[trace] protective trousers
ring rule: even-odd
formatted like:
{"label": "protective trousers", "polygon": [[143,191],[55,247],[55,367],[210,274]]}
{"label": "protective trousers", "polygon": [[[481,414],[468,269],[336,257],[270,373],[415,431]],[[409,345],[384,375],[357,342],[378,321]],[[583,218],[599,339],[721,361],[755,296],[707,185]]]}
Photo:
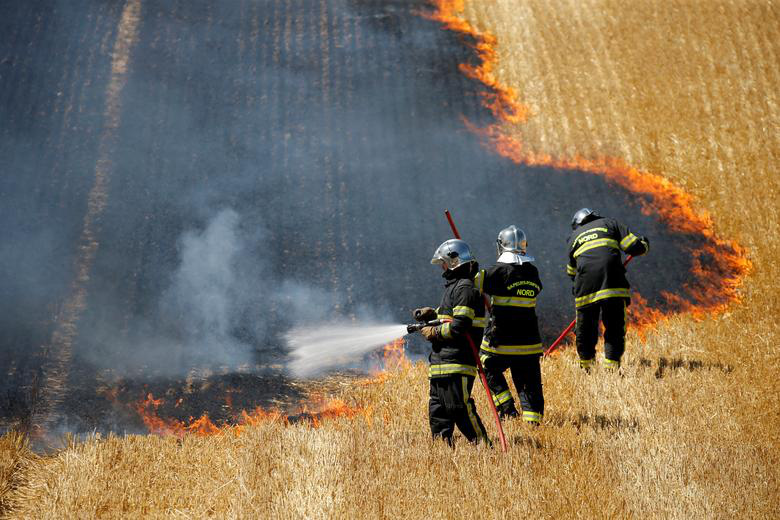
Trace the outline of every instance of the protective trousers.
{"label": "protective trousers", "polygon": [[486,431],[476,411],[474,400],[470,397],[474,381],[474,377],[461,374],[454,374],[449,376],[430,378],[429,418],[430,426],[434,438],[441,437],[451,445],[455,424],[469,442],[489,442]]}
{"label": "protective trousers", "polygon": [[604,334],[605,366],[612,368],[618,368],[625,348],[626,318],[626,300],[622,298],[608,298],[577,309],[576,334],[576,344],[581,366],[589,369],[595,357],[595,349],[598,338],[598,332],[599,314],[604,325]]}
{"label": "protective trousers", "polygon": [[509,369],[522,406],[522,415],[524,422],[539,423],[543,417],[544,409],[544,403],[541,372],[538,354],[524,355],[499,355],[483,352],[481,358],[492,397],[501,417],[513,417],[518,415],[504,372]]}

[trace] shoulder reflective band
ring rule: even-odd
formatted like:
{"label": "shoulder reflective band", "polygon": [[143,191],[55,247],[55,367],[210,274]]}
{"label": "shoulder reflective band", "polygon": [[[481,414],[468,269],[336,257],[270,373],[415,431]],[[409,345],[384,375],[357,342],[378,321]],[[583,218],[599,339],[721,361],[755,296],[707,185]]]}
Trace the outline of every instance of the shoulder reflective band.
{"label": "shoulder reflective band", "polygon": [[481,349],[487,352],[503,355],[527,355],[543,353],[543,348],[541,343],[529,345],[502,345],[492,346],[483,342]]}
{"label": "shoulder reflective band", "polygon": [[621,240],[620,245],[620,249],[625,251],[625,250],[638,240],[638,237],[632,233],[630,233],[627,235]]}
{"label": "shoulder reflective band", "polygon": [[475,310],[467,306],[456,306],[453,311],[453,316],[462,316],[467,317],[473,320],[475,316]]}
{"label": "shoulder reflective band", "polygon": [[452,320],[453,318],[453,316],[445,314],[438,314],[437,312],[437,319],[442,320]]}
{"label": "shoulder reflective band", "polygon": [[600,238],[602,239],[597,239],[587,242],[578,248],[573,254],[575,258],[587,251],[599,247],[608,247],[618,249],[618,243],[616,240],[608,238]]}
{"label": "shoulder reflective band", "polygon": [[536,298],[516,297],[504,297],[495,296],[491,298],[491,304],[495,306],[525,307],[530,308],[535,307],[536,303]]}
{"label": "shoulder reflective band", "polygon": [[566,269],[567,274],[572,276],[575,275],[576,275],[576,268],[572,267],[571,265],[567,264]]}
{"label": "shoulder reflective band", "polygon": [[604,289],[575,299],[575,304],[577,308],[603,299],[617,297],[626,298],[630,298],[630,290],[627,288],[616,288],[612,289]]}
{"label": "shoulder reflective band", "polygon": [[473,377],[477,377],[477,368],[473,366],[461,364],[438,364],[429,366],[429,378],[442,377],[448,376],[454,374],[460,374],[469,375]]}

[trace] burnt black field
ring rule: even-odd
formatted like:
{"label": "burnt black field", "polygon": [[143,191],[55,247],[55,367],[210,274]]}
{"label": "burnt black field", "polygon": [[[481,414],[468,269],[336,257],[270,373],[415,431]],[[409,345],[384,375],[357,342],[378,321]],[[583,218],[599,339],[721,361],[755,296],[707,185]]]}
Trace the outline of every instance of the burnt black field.
{"label": "burnt black field", "polygon": [[[463,125],[462,116],[481,127],[495,121],[479,102],[484,85],[462,76],[457,64],[477,59],[465,40],[417,14],[429,6],[413,1],[299,0],[213,2],[144,0],[120,100],[118,124],[108,145],[107,199],[96,225],[99,247],[88,278],[86,307],[78,322],[66,389],[55,423],[60,430],[137,430],[141,426],[131,409],[106,398],[108,388],[119,388],[119,402],[139,399],[149,391],[188,403],[168,413],[182,417],[208,412],[217,420],[231,419],[221,396],[228,387],[242,396],[233,403],[237,409],[297,398],[299,390],[282,372],[286,354],[279,335],[293,324],[339,319],[407,322],[414,306],[437,304],[442,285],[438,269],[428,263],[434,249],[451,235],[442,211],[447,207],[484,266],[495,260],[494,239],[500,229],[514,223],[525,230],[545,286],[537,310],[547,343],[573,318],[570,284],[564,270],[570,216],[582,206],[594,207],[651,238],[652,253],[630,265],[630,281],[653,306],[662,305],[661,291],[679,292],[692,267],[689,253],[706,239],[669,231],[659,219],[641,214],[638,196],[597,176],[578,171],[520,167],[490,151]],[[22,424],[35,403],[32,388],[48,355],[53,327],[72,286],[89,194],[105,141],[107,89],[123,1],[13,2],[0,3],[0,324],[0,425]],[[409,347],[420,353],[425,346],[414,340]]]}

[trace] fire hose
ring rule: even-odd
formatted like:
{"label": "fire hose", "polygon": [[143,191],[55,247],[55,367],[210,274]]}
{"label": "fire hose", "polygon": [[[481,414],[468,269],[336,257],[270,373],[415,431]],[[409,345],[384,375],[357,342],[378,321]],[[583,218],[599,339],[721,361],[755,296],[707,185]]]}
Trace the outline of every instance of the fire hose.
{"label": "fire hose", "polygon": [[[493,397],[490,391],[482,364],[479,356],[479,352],[472,338],[468,334],[465,334],[471,349],[477,368],[480,379],[487,394],[487,400],[496,424],[499,435],[500,442],[503,452],[507,452],[507,444],[505,436],[496,407],[493,401]],[[461,238],[449,211],[445,209],[445,215],[449,223],[455,238],[459,239]],[[489,309],[487,297],[483,295],[485,299],[486,309]]]}
{"label": "fire hose", "polygon": [[[576,317],[569,325],[560,335],[550,346],[544,353],[545,358],[547,356],[555,350],[566,336],[569,334],[576,324]],[[633,256],[629,254],[623,264],[625,268],[633,258]]]}

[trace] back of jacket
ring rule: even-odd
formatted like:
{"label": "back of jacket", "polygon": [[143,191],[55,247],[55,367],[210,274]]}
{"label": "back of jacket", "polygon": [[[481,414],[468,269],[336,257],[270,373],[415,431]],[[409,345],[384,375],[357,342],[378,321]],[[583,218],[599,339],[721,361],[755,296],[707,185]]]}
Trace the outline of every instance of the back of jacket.
{"label": "back of jacket", "polygon": [[512,264],[498,263],[489,269],[480,271],[475,280],[476,288],[489,295],[491,304],[491,320],[481,346],[482,350],[489,353],[503,355],[528,355],[541,354],[543,351],[535,309],[537,298],[542,289],[542,285],[537,268],[531,263],[525,262],[521,264]]}
{"label": "back of jacket", "polygon": [[569,261],[567,265],[567,274],[574,279],[575,304],[577,308],[585,306],[607,298],[630,298],[629,284],[626,278],[620,251],[637,256],[646,253],[649,249],[647,241],[643,236],[632,233],[626,226],[611,218],[598,218],[579,227],[567,239]]}
{"label": "back of jacket", "polygon": [[484,303],[471,278],[456,278],[447,280],[441,302],[437,310],[438,319],[452,320],[441,326],[440,339],[433,342],[432,347],[433,351],[429,357],[430,364],[429,377],[438,377],[456,374],[477,375],[475,359],[466,335],[470,336],[476,347],[481,343],[485,325],[485,316]]}

